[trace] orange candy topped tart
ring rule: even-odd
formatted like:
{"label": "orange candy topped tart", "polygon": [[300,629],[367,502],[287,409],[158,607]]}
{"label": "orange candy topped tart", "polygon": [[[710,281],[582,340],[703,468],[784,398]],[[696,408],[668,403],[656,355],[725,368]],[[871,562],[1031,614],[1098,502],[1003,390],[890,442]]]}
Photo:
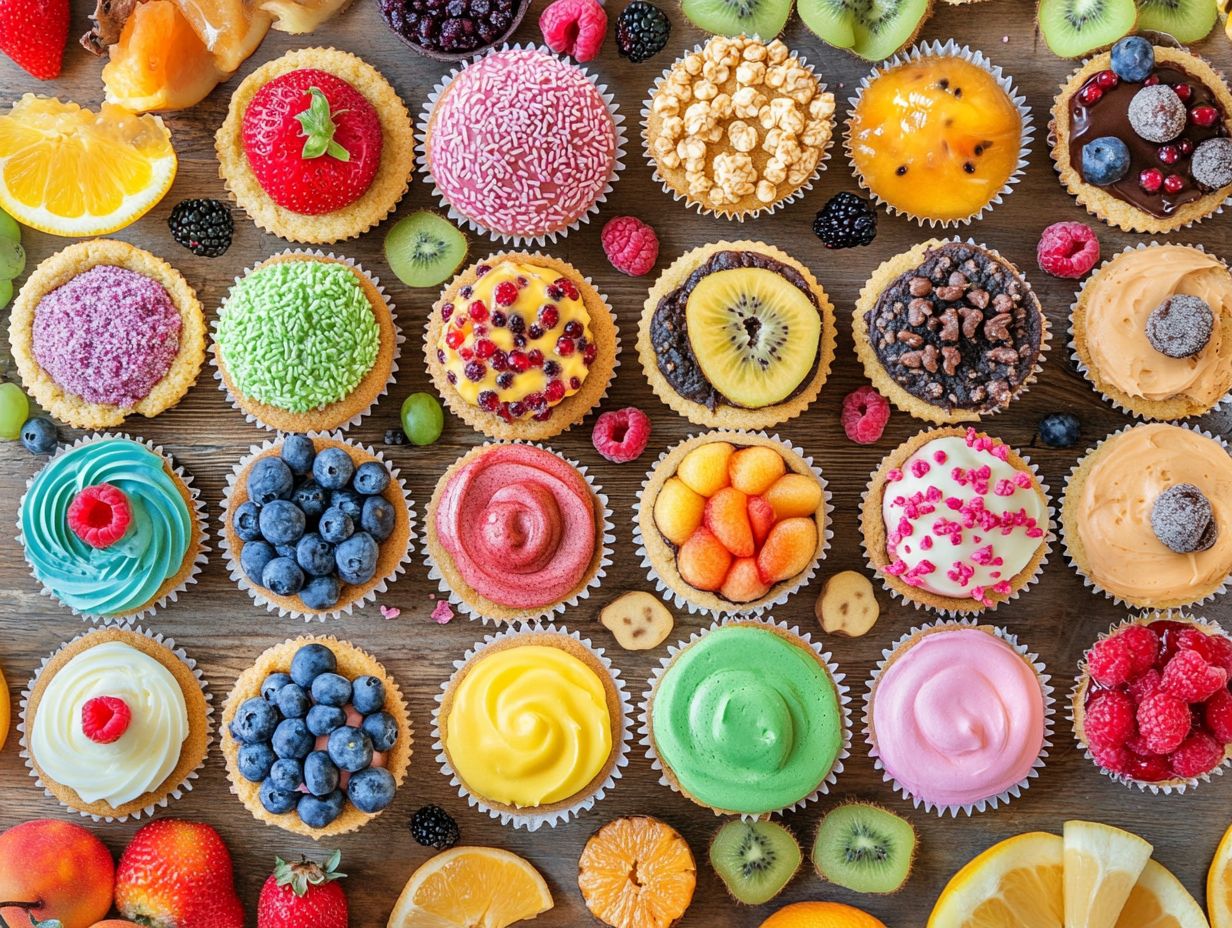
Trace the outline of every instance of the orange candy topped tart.
{"label": "orange candy topped tart", "polygon": [[678,605],[717,614],[756,612],[784,599],[808,580],[829,543],[828,495],[822,475],[801,452],[782,441],[756,432],[709,432],[683,441],[664,454],[645,479],[635,521],[635,539],[652,579],[674,596]]}
{"label": "orange candy topped tart", "polygon": [[696,862],[686,841],[675,829],[660,820],[647,816],[632,816],[615,819],[605,824],[589,838],[578,863],[578,885],[587,908],[597,920],[610,928],[667,928],[682,918],[691,904],[696,886]]}

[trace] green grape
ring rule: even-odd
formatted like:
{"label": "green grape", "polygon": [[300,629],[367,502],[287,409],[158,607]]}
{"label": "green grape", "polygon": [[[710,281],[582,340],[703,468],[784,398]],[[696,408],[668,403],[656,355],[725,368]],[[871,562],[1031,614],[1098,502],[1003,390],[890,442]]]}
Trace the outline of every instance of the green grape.
{"label": "green grape", "polygon": [[25,394],[17,384],[10,382],[0,383],[0,438],[8,440],[15,440],[20,436],[21,428],[29,417],[29,403]]}
{"label": "green grape", "polygon": [[439,438],[443,430],[444,420],[443,410],[439,402],[433,395],[423,392],[419,392],[408,395],[401,408],[401,420],[404,433],[413,444],[421,446],[433,444]]}
{"label": "green grape", "polygon": [[21,232],[21,227],[11,216],[0,208],[0,238],[20,243],[22,237]]}
{"label": "green grape", "polygon": [[0,310],[9,304],[13,295],[13,284],[12,280],[0,280]]}
{"label": "green grape", "polygon": [[0,238],[0,279],[9,280],[19,277],[24,272],[26,261],[26,256],[24,248],[20,243],[8,238]]}

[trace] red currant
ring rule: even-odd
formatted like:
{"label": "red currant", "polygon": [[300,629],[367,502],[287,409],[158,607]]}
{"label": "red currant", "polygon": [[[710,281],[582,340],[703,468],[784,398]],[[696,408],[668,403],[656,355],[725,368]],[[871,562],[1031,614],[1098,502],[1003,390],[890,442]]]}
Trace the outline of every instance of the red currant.
{"label": "red currant", "polygon": [[550,305],[544,305],[539,312],[539,321],[542,327],[549,330],[555,328],[559,321],[559,314],[556,308]]}
{"label": "red currant", "polygon": [[1161,162],[1169,165],[1173,164],[1179,159],[1180,155],[1179,149],[1175,146],[1171,145],[1163,145],[1158,150],[1158,157]]}
{"label": "red currant", "polygon": [[1098,86],[1105,90],[1115,88],[1119,83],[1119,78],[1112,70],[1105,70],[1095,75],[1095,80]]}
{"label": "red currant", "polygon": [[1151,74],[1142,82],[1144,86],[1153,86],[1159,84],[1161,79],[1158,74]]}
{"label": "red currant", "polygon": [[1175,194],[1181,191],[1185,184],[1184,178],[1177,174],[1169,174],[1163,181],[1163,187],[1166,192],[1170,194]]}
{"label": "red currant", "polygon": [[565,386],[558,380],[551,380],[546,387],[545,394],[548,402],[553,403],[559,402],[564,398],[565,392]]}
{"label": "red currant", "polygon": [[456,350],[462,343],[464,339],[464,335],[462,331],[455,328],[448,331],[445,337],[446,345],[451,349]]}
{"label": "red currant", "polygon": [[537,349],[531,349],[528,354],[528,359],[532,367],[542,367],[544,363],[544,356],[541,350],[536,348]]}
{"label": "red currant", "polygon": [[1177,144],[1179,151],[1182,156],[1188,156],[1193,153],[1194,147],[1192,141],[1185,139],[1181,139]]}
{"label": "red currant", "polygon": [[1141,171],[1138,178],[1140,187],[1147,193],[1157,193],[1163,184],[1163,173],[1157,168],[1148,168]]}
{"label": "red currant", "polygon": [[1193,108],[1190,112],[1190,120],[1196,125],[1205,128],[1213,126],[1219,118],[1218,110],[1214,107],[1209,105],[1201,105]]}
{"label": "red currant", "polygon": [[1086,85],[1079,94],[1079,99],[1081,103],[1088,106],[1097,102],[1102,98],[1103,92],[1102,88],[1097,83],[1093,82]]}
{"label": "red currant", "polygon": [[454,310],[454,303],[444,303],[440,310],[441,319],[446,322],[449,320]]}
{"label": "red currant", "polygon": [[470,361],[474,356],[474,352],[472,348],[468,346],[464,346],[458,350],[459,357],[465,361]]}
{"label": "red currant", "polygon": [[489,316],[488,308],[480,299],[469,304],[468,310],[471,319],[477,322],[483,322],[487,320]]}
{"label": "red currant", "polygon": [[530,365],[529,359],[526,353],[518,350],[511,351],[508,357],[509,365],[514,371],[519,373],[524,372],[529,369]]}
{"label": "red currant", "polygon": [[556,343],[556,353],[562,357],[568,357],[574,353],[576,346],[574,340],[566,336],[561,336]]}
{"label": "red currant", "polygon": [[1187,102],[1193,97],[1193,86],[1187,83],[1182,82],[1173,86],[1172,88],[1182,102]]}
{"label": "red currant", "polygon": [[490,339],[479,339],[475,345],[475,350],[476,356],[482,359],[491,358],[495,350],[495,345]]}
{"label": "red currant", "polygon": [[509,306],[516,302],[518,294],[518,288],[514,282],[506,280],[498,284],[494,291],[494,297],[497,304],[503,306]]}

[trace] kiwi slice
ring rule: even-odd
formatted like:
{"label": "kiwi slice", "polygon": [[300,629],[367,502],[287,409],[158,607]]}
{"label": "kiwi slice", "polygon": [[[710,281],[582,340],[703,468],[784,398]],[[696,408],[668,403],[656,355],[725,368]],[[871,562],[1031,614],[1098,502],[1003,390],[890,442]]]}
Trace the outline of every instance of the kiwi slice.
{"label": "kiwi slice", "polygon": [[800,18],[811,31],[829,44],[845,49],[867,60],[878,61],[891,56],[913,40],[931,11],[933,0],[798,0],[797,8]]}
{"label": "kiwi slice", "polygon": [[776,897],[796,873],[802,861],[801,849],[794,835],[784,826],[774,822],[732,820],[723,825],[713,837],[709,851],[710,862],[732,897],[742,904],[759,905]]}
{"label": "kiwi slice", "polygon": [[884,894],[897,892],[906,882],[912,867],[916,843],[916,831],[906,820],[877,805],[860,802],[850,802],[839,806],[828,813],[821,822],[812,850],[812,860],[820,875],[832,883],[861,893]]}
{"label": "kiwi slice", "polygon": [[1053,53],[1064,58],[1079,58],[1097,49],[1110,46],[1133,30],[1138,13],[1134,0],[1040,0],[1037,14],[1040,31]]}
{"label": "kiwi slice", "polygon": [[1184,43],[1196,42],[1208,35],[1215,25],[1218,15],[1217,5],[1209,0],[1137,0],[1138,14],[1137,29],[1165,33],[1173,37],[1177,42]]}
{"label": "kiwi slice", "polygon": [[686,17],[698,28],[714,34],[730,36],[746,35],[756,36],[765,41],[770,41],[782,32],[790,15],[792,0],[682,0],[682,9]]}
{"label": "kiwi slice", "polygon": [[817,357],[821,330],[821,314],[804,293],[778,273],[763,268],[736,268],[709,273],[695,286],[688,297],[685,314],[689,343],[706,380],[731,403],[748,408],[761,408],[781,402],[792,394],[809,374]]}
{"label": "kiwi slice", "polygon": [[435,287],[453,275],[465,260],[468,250],[466,237],[450,222],[431,210],[420,210],[399,220],[386,234],[384,245],[386,259],[392,271],[405,286],[412,287]]}

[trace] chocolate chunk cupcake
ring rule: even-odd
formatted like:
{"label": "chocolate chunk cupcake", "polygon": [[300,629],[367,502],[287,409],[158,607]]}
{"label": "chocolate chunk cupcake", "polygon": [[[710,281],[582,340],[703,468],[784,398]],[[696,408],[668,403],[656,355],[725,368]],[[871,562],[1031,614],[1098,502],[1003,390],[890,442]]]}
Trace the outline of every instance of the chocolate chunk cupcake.
{"label": "chocolate chunk cupcake", "polygon": [[1001,411],[1028,389],[1039,370],[1049,342],[1049,328],[1036,294],[1016,267],[993,250],[967,242],[930,240],[881,264],[863,288],[854,312],[853,331],[856,349],[869,379],[898,409],[935,424],[972,422]]}

